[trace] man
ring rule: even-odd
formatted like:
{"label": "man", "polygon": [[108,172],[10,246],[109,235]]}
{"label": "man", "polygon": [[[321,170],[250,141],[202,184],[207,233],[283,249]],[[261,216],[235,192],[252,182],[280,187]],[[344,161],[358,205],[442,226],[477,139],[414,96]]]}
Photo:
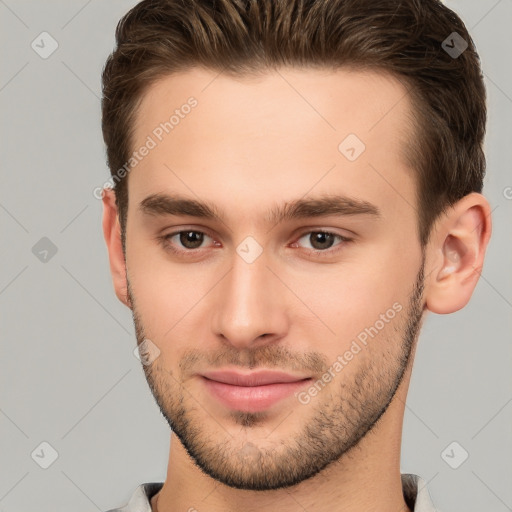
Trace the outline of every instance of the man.
{"label": "man", "polygon": [[328,0],[321,2],[261,0],[150,0],[136,5],[117,25],[117,46],[103,72],[103,130],[114,190],[105,186],[103,227],[116,296],[132,310],[144,372],[157,404],[172,430],[167,479],[139,485],[122,511],[257,511],[424,512],[435,510],[423,479],[415,474],[400,474],[400,449],[404,409],[420,327],[427,313],[449,314],[466,306],[478,281],[491,231],[490,205],[481,193],[485,164],[482,148],[486,115],[484,86],[475,47],[460,18],[436,0]]}

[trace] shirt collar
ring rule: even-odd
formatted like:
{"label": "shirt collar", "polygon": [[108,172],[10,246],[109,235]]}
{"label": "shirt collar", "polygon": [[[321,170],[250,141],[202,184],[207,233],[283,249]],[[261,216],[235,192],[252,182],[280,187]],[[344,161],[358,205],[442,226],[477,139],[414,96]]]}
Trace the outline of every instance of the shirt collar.
{"label": "shirt collar", "polygon": [[[436,512],[436,510],[430,496],[425,480],[414,474],[405,473],[401,474],[403,494],[407,504],[413,512]],[[107,512],[151,512],[150,500],[163,486],[163,482],[150,482],[139,485],[132,495],[127,505],[119,509],[115,509]]]}

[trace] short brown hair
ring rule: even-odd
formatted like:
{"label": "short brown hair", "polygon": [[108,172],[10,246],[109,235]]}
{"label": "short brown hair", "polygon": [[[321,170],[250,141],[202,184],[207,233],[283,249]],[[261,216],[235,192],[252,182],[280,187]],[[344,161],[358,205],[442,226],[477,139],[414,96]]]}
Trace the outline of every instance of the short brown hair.
{"label": "short brown hair", "polygon": [[[345,66],[389,72],[407,86],[413,102],[414,128],[404,153],[410,166],[417,172],[418,233],[421,246],[427,244],[433,223],[442,212],[469,193],[482,191],[485,166],[483,147],[486,119],[486,94],[478,56],[473,42],[462,20],[438,0],[142,0],[119,21],[116,31],[116,47],[107,60],[103,71],[102,126],[109,168],[113,177],[129,161],[137,108],[147,88],[160,78],[197,66],[237,76],[247,76],[282,66],[311,67],[337,69]],[[117,182],[115,188],[124,249],[128,201],[126,176]],[[448,53],[442,43],[446,40],[454,48],[453,32],[467,47],[458,57]]]}

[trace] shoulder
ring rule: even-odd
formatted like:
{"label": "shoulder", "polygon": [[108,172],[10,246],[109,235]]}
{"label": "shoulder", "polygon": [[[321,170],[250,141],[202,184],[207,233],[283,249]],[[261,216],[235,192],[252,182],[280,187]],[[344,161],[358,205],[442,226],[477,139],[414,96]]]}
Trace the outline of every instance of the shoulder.
{"label": "shoulder", "polygon": [[111,509],[105,512],[151,512],[150,499],[163,487],[163,482],[150,482],[139,485],[134,491],[126,504],[118,508]]}
{"label": "shoulder", "polygon": [[414,512],[441,512],[435,508],[430,496],[427,486],[427,482],[419,476],[414,474],[404,473],[406,474],[401,474],[403,494],[407,505]]}

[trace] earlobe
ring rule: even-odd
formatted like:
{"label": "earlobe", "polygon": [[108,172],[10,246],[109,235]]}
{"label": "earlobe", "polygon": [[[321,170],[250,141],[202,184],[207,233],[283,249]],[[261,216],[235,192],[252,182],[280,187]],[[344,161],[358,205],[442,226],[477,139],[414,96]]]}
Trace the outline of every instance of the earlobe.
{"label": "earlobe", "polygon": [[491,234],[491,212],[489,204],[483,195],[476,193],[471,193],[456,203],[450,211],[439,220],[435,230],[436,236],[429,250],[435,254],[436,268],[429,275],[426,302],[427,309],[437,314],[446,314],[455,312],[463,308],[469,301],[478,281],[483,265],[485,253]]}
{"label": "earlobe", "polygon": [[110,264],[111,274],[116,295],[121,302],[131,309],[131,304],[127,293],[126,270],[126,264],[122,246],[120,225],[117,208],[115,201],[115,191],[110,188],[104,188],[102,196],[103,208],[103,219],[102,223],[104,236],[107,247]]}

